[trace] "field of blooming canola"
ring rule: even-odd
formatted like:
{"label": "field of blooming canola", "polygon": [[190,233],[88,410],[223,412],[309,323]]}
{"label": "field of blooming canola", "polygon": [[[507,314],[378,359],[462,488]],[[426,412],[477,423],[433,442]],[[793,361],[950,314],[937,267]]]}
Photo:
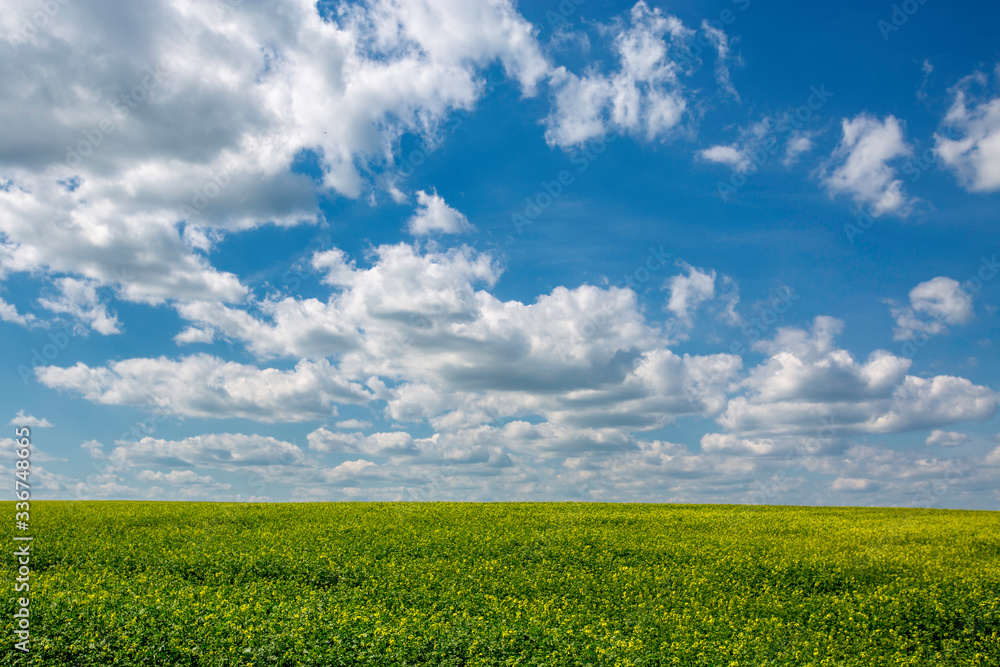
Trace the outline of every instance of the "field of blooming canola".
{"label": "field of blooming canola", "polygon": [[7,643],[0,664],[49,665],[232,665],[484,665],[757,666],[1000,665],[1000,513],[941,510],[667,505],[388,503],[318,504],[213,504],[125,502],[33,502],[31,654],[19,655],[13,648],[14,559],[5,558],[3,625]]}

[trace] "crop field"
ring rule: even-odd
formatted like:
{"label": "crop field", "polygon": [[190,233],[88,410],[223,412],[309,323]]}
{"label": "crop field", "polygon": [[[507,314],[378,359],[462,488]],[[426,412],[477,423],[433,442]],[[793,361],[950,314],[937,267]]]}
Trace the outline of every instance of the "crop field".
{"label": "crop field", "polygon": [[552,503],[465,504],[453,503],[226,504],[220,503],[86,502],[35,502],[30,576],[31,652],[13,651],[16,560],[4,558],[4,664],[60,666],[166,665],[682,665],[686,666],[855,665],[1000,665],[1000,514],[947,510]]}

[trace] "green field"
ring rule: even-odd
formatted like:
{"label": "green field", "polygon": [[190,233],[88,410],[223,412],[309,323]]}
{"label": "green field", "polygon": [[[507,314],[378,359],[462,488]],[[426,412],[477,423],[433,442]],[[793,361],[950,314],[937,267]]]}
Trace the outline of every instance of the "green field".
{"label": "green field", "polygon": [[32,502],[32,526],[35,539],[31,563],[31,654],[13,652],[14,558],[4,558],[4,664],[71,665],[788,665],[1000,665],[1000,513],[943,510],[552,503],[474,504],[441,503],[237,504],[123,502]]}

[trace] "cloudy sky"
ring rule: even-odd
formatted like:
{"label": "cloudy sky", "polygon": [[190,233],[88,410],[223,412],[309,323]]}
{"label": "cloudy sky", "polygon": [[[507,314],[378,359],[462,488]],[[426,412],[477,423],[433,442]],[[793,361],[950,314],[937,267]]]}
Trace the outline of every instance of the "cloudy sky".
{"label": "cloudy sky", "polygon": [[591,0],[371,0],[349,3],[302,0],[2,0],[0,9],[0,331],[6,462],[16,426],[32,426],[34,497],[238,500],[587,500],[1000,508],[998,207],[1000,196],[1000,6],[993,2],[773,3],[751,0],[609,2]]}

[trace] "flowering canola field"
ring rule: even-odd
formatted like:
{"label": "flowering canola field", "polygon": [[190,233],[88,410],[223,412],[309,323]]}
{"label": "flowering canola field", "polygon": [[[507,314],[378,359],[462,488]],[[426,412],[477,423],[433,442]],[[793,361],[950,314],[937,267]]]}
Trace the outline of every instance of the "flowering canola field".
{"label": "flowering canola field", "polygon": [[14,652],[15,559],[6,557],[2,620],[6,643],[0,664],[62,666],[153,665],[453,665],[763,666],[1000,665],[1000,514],[992,512],[896,509],[553,503],[466,504],[462,503],[233,504],[105,502],[32,502],[31,652]]}

